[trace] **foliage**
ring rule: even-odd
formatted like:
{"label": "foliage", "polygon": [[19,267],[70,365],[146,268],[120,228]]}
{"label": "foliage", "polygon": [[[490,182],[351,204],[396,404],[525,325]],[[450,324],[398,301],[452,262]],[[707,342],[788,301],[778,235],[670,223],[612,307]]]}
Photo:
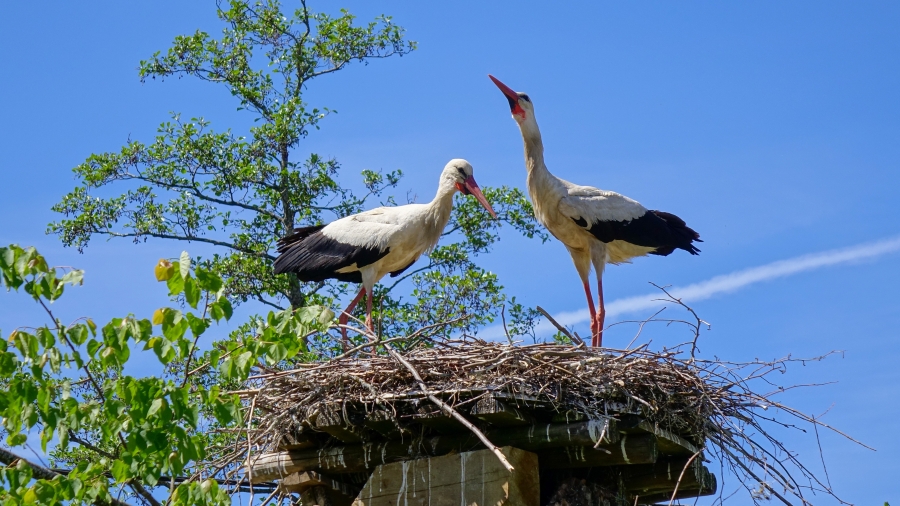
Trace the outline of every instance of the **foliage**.
{"label": "foliage", "polygon": [[[242,426],[242,406],[237,396],[223,391],[226,386],[243,383],[253,365],[289,359],[305,351],[297,336],[324,329],[333,316],[330,310],[312,306],[299,311],[270,312],[253,336],[222,339],[198,359],[198,341],[213,324],[228,320],[233,313],[220,276],[202,267],[192,269],[190,257],[184,252],[176,263],[161,259],[155,270],[157,279],[166,282],[169,296],[182,296],[190,309],[161,308],[145,319],[130,315],[99,325],[88,317],[66,324],[56,318],[48,305],[61,297],[66,287],[81,284],[83,271],[51,267],[34,248],[0,247],[0,269],[4,288],[24,291],[45,309],[50,322],[39,327],[19,327],[0,343],[0,415],[10,451],[0,451],[0,460],[9,466],[0,471],[0,500],[5,504],[118,503],[120,493],[146,504],[159,504],[160,490],[168,490],[168,504],[231,504],[219,474],[209,467],[228,440],[219,431]],[[53,441],[54,470],[46,469],[23,458],[24,446],[36,436],[44,453]],[[216,383],[201,373],[215,368]],[[155,363],[161,374],[146,375]]]}
{"label": "foliage", "polygon": [[[176,38],[167,52],[155,54],[140,64],[141,80],[187,76],[225,86],[254,120],[246,136],[214,130],[204,118],[183,119],[177,114],[159,127],[157,138],[147,143],[132,141],[117,152],[94,154],[73,170],[81,184],[52,208],[66,217],[49,225],[49,231],[58,235],[65,244],[83,250],[93,236],[131,237],[136,243],[151,238],[194,241],[217,246],[216,253],[199,263],[225,280],[225,295],[235,304],[253,300],[278,308],[318,304],[331,305],[351,289],[342,283],[301,283],[292,275],[274,276],[272,245],[296,226],[323,223],[364,209],[373,197],[393,202],[384,192],[398,185],[402,172],[362,171],[362,194],[354,191],[338,177],[341,166],[336,159],[298,153],[301,142],[333,110],[309,106],[303,99],[303,92],[313,79],[339,71],[349,64],[408,54],[416,44],[406,40],[404,30],[383,16],[368,24],[356,25],[354,16],[344,10],[337,16],[311,12],[304,4],[289,16],[275,0],[219,2],[218,16],[227,25],[219,39],[201,31]],[[384,313],[385,332],[446,319],[460,319],[454,330],[469,330],[494,318],[505,300],[499,280],[474,262],[474,256],[487,251],[497,240],[500,223],[509,224],[527,236],[547,237],[536,228],[529,203],[519,191],[503,187],[485,192],[500,212],[500,221],[494,222],[469,199],[459,199],[448,232],[450,242],[432,252],[427,265],[402,278],[411,280],[412,298],[404,300],[391,285],[378,291],[378,304]]]}

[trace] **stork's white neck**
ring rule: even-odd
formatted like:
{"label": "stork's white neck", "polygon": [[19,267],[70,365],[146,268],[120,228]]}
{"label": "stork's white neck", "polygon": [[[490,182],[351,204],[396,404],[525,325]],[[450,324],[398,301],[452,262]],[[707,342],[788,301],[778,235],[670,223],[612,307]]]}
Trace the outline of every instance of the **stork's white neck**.
{"label": "stork's white neck", "polygon": [[542,190],[553,186],[554,177],[547,168],[544,161],[544,149],[541,134],[533,114],[519,123],[524,143],[525,157],[525,163],[527,171],[527,187],[533,203],[539,205],[538,201],[543,200],[539,196]]}
{"label": "stork's white neck", "polygon": [[446,225],[448,223],[452,209],[454,196],[457,191],[454,180],[446,174],[442,174],[436,195],[432,201],[428,204],[428,225],[435,228],[439,235]]}

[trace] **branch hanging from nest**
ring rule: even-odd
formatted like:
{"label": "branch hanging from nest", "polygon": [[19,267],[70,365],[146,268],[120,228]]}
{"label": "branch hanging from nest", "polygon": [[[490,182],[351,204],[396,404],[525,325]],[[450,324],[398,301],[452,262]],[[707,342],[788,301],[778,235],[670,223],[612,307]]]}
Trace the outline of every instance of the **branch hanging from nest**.
{"label": "branch hanging from nest", "polygon": [[[497,446],[494,445],[481,431],[449,405],[439,399],[434,395],[429,393],[427,398],[448,414],[458,421],[477,436],[485,446],[491,450],[509,472],[513,472],[514,468],[509,462]],[[413,376],[418,383],[420,389],[424,392],[428,392],[428,388],[415,368],[388,344],[384,344],[390,355],[404,366]]]}

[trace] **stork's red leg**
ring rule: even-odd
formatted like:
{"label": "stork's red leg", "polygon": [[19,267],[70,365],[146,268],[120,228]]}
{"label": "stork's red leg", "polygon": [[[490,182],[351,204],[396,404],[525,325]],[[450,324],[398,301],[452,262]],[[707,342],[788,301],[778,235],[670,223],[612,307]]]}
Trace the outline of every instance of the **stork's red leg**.
{"label": "stork's red leg", "polygon": [[344,310],[339,317],[339,324],[342,325],[341,331],[343,352],[345,352],[349,349],[347,344],[349,343],[346,330],[343,326],[347,325],[351,312],[359,302],[365,292],[365,287],[362,287],[356,296]]}
{"label": "stork's red leg", "polygon": [[602,335],[604,326],[605,316],[604,296],[603,293],[602,278],[598,278],[598,294],[599,304],[596,316],[596,326],[597,330],[594,334],[592,342],[593,347],[602,347]]}
{"label": "stork's red leg", "polygon": [[590,314],[592,337],[592,346],[596,345],[595,344],[597,332],[596,327],[596,312],[594,306],[593,298],[591,292],[588,282],[584,282],[584,288],[587,299]]}
{"label": "stork's red leg", "polygon": [[367,301],[366,303],[367,307],[366,322],[366,326],[370,332],[374,334],[374,331],[372,319],[373,299],[373,295],[370,290],[367,294]]}

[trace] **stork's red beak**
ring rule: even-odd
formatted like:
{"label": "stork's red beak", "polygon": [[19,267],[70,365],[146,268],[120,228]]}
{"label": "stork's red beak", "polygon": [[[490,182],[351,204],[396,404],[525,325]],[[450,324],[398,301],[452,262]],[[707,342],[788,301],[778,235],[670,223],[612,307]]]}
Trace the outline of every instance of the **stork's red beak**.
{"label": "stork's red beak", "polygon": [[497,216],[490,204],[482,193],[473,176],[469,176],[463,184],[457,183],[457,188],[464,194],[469,195],[473,195],[478,201],[489,213],[495,220]]}
{"label": "stork's red beak", "polygon": [[518,116],[523,119],[525,118],[525,112],[519,104],[519,97],[517,93],[493,76],[489,74],[489,78],[493,81],[496,86],[501,90],[508,100],[511,111],[514,116]]}

